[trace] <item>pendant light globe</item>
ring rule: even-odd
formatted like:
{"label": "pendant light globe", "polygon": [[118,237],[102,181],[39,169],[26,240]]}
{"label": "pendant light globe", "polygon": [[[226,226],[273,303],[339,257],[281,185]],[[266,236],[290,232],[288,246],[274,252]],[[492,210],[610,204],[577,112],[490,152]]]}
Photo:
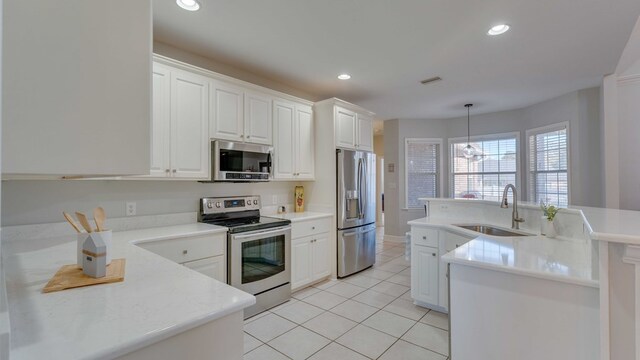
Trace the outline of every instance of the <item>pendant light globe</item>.
{"label": "pendant light globe", "polygon": [[470,108],[474,105],[470,103],[464,105],[467,109],[468,113],[467,120],[467,145],[463,150],[463,156],[468,159],[472,158],[476,155],[476,151],[474,147],[470,144]]}

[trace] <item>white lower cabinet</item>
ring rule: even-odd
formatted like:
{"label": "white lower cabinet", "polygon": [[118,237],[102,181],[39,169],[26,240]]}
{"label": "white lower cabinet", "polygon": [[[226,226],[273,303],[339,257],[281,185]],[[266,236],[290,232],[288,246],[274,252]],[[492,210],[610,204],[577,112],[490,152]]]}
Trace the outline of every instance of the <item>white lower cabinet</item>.
{"label": "white lower cabinet", "polygon": [[414,301],[419,305],[442,311],[448,311],[448,291],[447,264],[441,261],[441,256],[468,242],[471,238],[463,236],[444,230],[420,226],[412,226],[411,232],[412,236],[411,247],[411,295]]}
{"label": "white lower cabinet", "polygon": [[331,218],[321,218],[311,220],[295,222],[292,225],[291,258],[291,284],[292,290],[296,290],[325,278],[331,274],[329,256],[329,250]]}
{"label": "white lower cabinet", "polygon": [[412,248],[412,279],[411,294],[413,299],[421,302],[435,305],[439,304],[439,289],[438,276],[439,258],[438,249],[431,247],[417,245]]}
{"label": "white lower cabinet", "polygon": [[291,286],[294,290],[324,278],[330,275],[328,253],[329,233],[321,233],[323,234],[314,235],[292,240],[292,263]]}
{"label": "white lower cabinet", "polygon": [[194,261],[183,263],[183,265],[191,269],[222,282],[226,283],[226,257],[222,255]]}
{"label": "white lower cabinet", "polygon": [[178,263],[208,276],[222,282],[226,283],[227,278],[226,269],[226,233],[201,235],[154,241],[147,241],[136,244],[140,247],[174,262]]}

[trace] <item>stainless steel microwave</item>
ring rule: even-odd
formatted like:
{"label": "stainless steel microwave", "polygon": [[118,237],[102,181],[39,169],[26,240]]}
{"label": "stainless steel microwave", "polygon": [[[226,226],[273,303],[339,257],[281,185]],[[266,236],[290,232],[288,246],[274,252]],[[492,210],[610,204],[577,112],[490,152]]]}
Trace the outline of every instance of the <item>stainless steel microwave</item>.
{"label": "stainless steel microwave", "polygon": [[214,140],[211,145],[212,173],[212,181],[219,182],[260,182],[269,181],[272,176],[272,162],[273,148],[269,146]]}

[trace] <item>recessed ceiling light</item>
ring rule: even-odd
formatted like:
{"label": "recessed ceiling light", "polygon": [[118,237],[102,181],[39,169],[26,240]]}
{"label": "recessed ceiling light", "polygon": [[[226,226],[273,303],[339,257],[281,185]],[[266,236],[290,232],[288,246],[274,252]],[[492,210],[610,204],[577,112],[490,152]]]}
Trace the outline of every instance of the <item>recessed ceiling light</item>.
{"label": "recessed ceiling light", "polygon": [[504,34],[506,32],[510,29],[510,26],[506,24],[498,24],[500,25],[496,25],[489,29],[488,34],[488,35],[492,35],[492,36]]}
{"label": "recessed ceiling light", "polygon": [[178,5],[182,8],[189,11],[195,11],[199,10],[200,6],[200,4],[195,0],[176,0],[177,5]]}
{"label": "recessed ceiling light", "polygon": [[340,74],[338,77],[338,79],[343,80],[347,80],[351,78],[352,77],[348,74]]}

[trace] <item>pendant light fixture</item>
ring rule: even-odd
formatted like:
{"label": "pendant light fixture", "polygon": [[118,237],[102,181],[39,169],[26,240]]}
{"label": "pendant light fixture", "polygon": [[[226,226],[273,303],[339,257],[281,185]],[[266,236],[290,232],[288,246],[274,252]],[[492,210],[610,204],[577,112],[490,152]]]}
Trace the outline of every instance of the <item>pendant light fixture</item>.
{"label": "pendant light fixture", "polygon": [[472,104],[465,104],[464,106],[466,107],[468,112],[467,121],[467,146],[463,149],[463,153],[464,157],[468,159],[472,158],[476,154],[476,150],[475,149],[470,143],[470,108],[474,105]]}

